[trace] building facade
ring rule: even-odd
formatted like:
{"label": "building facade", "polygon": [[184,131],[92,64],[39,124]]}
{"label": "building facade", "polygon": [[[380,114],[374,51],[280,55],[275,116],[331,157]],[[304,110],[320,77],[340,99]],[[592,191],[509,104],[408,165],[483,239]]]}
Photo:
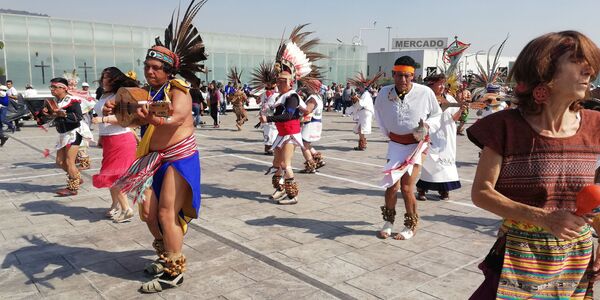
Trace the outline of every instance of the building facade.
{"label": "building facade", "polygon": [[[133,69],[138,75],[138,79],[143,81],[143,62],[148,48],[154,44],[154,37],[164,35],[164,28],[155,28],[81,21],[44,17],[4,14],[0,14],[0,39],[4,45],[0,52],[0,74],[13,81],[18,90],[23,89],[28,82],[39,88],[45,89],[50,79],[76,69],[81,81],[92,83],[98,80],[100,72],[106,67],[115,66],[125,72]],[[209,56],[205,64],[210,72],[198,75],[205,80],[226,81],[228,70],[233,67],[243,70],[242,78],[244,82],[248,81],[253,68],[263,61],[273,61],[280,39],[276,38],[257,37],[218,33],[201,32]],[[326,83],[344,81],[359,71],[365,71],[367,67],[367,47],[362,46],[328,43],[323,43],[318,46],[317,51],[329,57],[318,63],[325,73]]]}
{"label": "building facade", "polygon": [[[421,68],[415,70],[415,80],[426,78],[428,74],[439,72],[439,68],[443,68],[442,50],[422,49],[424,50],[407,50],[384,52],[368,53],[367,65],[367,73],[371,76],[380,71],[384,72],[386,77],[391,77],[391,69],[396,59],[405,55],[412,57],[415,61],[421,65]],[[487,54],[464,53],[460,60],[458,65],[459,71],[463,75],[467,74],[478,73],[476,58],[486,68]],[[502,55],[499,59],[499,68],[507,74],[509,70],[516,58]]]}

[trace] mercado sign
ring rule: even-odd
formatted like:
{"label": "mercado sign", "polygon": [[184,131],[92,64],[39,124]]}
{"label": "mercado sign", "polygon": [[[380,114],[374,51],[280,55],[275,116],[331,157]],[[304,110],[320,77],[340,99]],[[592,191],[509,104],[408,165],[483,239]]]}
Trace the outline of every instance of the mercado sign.
{"label": "mercado sign", "polygon": [[448,42],[448,38],[393,38],[392,41],[392,49],[443,49],[447,47]]}

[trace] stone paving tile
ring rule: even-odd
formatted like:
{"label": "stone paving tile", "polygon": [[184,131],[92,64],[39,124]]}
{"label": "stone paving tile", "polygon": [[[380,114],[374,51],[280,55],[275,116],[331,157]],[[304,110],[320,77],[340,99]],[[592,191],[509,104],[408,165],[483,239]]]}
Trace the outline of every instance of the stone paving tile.
{"label": "stone paving tile", "polygon": [[379,243],[338,256],[341,259],[364,269],[371,271],[376,270],[382,267],[393,264],[401,260],[414,256],[415,253],[381,242]]}
{"label": "stone paving tile", "polygon": [[298,246],[300,243],[279,235],[275,234],[261,237],[261,238],[243,243],[243,245],[248,247],[256,251],[267,254],[269,253],[276,252]]}
{"label": "stone paving tile", "polygon": [[300,269],[303,272],[315,275],[321,281],[329,285],[334,285],[351,279],[359,276],[369,271],[346,261],[336,258],[332,258],[310,264],[305,267]]}
{"label": "stone paving tile", "polygon": [[392,264],[347,281],[347,283],[364,291],[381,298],[387,299],[397,296],[400,290],[407,292],[414,290],[425,282],[435,278],[434,277],[410,268],[397,264]]}
{"label": "stone paving tile", "polygon": [[351,247],[332,240],[317,240],[317,241],[290,248],[279,252],[288,257],[303,263],[308,264],[323,260],[349,252],[353,250]]}
{"label": "stone paving tile", "polygon": [[418,290],[441,299],[446,299],[450,300],[457,299],[466,299],[465,295],[469,295],[473,293],[481,283],[483,280],[483,275],[463,270],[459,270],[443,277],[425,284],[419,287]]}
{"label": "stone paving tile", "polygon": [[238,299],[279,299],[284,300],[288,299],[292,300],[301,299],[318,291],[315,287],[299,281],[295,278],[286,274],[282,274],[259,282],[257,282],[240,289],[222,295],[227,299],[231,300]]}
{"label": "stone paving tile", "polygon": [[255,281],[261,281],[270,278],[278,276],[283,272],[278,269],[274,268],[258,260],[254,259],[250,259],[238,264],[230,266],[232,269],[249,278]]}
{"label": "stone paving tile", "polygon": [[0,269],[0,298],[3,299],[26,298],[32,296],[37,295],[38,291],[35,285],[27,275],[19,269],[15,267],[8,267]]}
{"label": "stone paving tile", "polygon": [[480,261],[480,258],[467,255],[449,249],[438,247],[436,247],[400,261],[400,264],[407,266],[411,268],[435,277],[440,277],[456,269],[463,268],[475,262]]}

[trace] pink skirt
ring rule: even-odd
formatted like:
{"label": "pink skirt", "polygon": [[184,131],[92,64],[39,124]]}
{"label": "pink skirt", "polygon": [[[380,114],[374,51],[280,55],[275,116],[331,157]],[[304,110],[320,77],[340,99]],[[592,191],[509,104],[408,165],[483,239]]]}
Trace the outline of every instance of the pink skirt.
{"label": "pink skirt", "polygon": [[101,136],[99,142],[101,143],[103,150],[103,156],[101,169],[99,173],[93,176],[93,185],[97,188],[110,188],[116,180],[124,174],[135,160],[136,154],[137,141],[133,132],[128,132],[122,134],[105,136]]}

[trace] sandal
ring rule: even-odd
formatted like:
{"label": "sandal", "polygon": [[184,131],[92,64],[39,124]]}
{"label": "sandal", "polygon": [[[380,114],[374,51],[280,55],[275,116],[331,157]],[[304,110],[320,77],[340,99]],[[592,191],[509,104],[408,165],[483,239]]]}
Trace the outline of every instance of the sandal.
{"label": "sandal", "polygon": [[412,238],[416,234],[415,231],[414,231],[407,227],[404,227],[398,234],[394,236],[394,239],[397,240],[408,240]]}
{"label": "sandal", "polygon": [[105,215],[108,219],[109,218],[113,219],[115,215],[119,212],[119,209],[115,207],[116,208],[110,208],[110,209],[106,211]]}
{"label": "sandal", "polygon": [[426,191],[421,189],[419,189],[418,188],[417,195],[416,199],[422,201],[423,201],[427,200],[426,193]]}
{"label": "sandal", "polygon": [[286,198],[279,200],[276,203],[280,205],[293,205],[298,203],[297,197],[293,197],[293,198],[286,197]]}
{"label": "sandal", "polygon": [[182,273],[175,277],[172,277],[165,274],[158,278],[152,280],[148,282],[143,283],[139,290],[140,292],[145,293],[155,293],[163,291],[163,290],[180,286],[183,282],[183,273]]}
{"label": "sandal", "polygon": [[134,216],[134,212],[133,209],[129,208],[127,210],[121,211],[121,214],[117,217],[115,217],[113,222],[116,223],[123,223],[131,221]]}
{"label": "sandal", "polygon": [[393,224],[388,221],[387,220],[384,224],[384,225],[379,233],[379,237],[383,239],[386,239],[391,236],[392,231],[393,227]]}
{"label": "sandal", "polygon": [[144,273],[149,276],[155,277],[159,277],[163,275],[164,269],[163,261],[159,259],[157,259],[151,263],[147,264],[144,269]]}

